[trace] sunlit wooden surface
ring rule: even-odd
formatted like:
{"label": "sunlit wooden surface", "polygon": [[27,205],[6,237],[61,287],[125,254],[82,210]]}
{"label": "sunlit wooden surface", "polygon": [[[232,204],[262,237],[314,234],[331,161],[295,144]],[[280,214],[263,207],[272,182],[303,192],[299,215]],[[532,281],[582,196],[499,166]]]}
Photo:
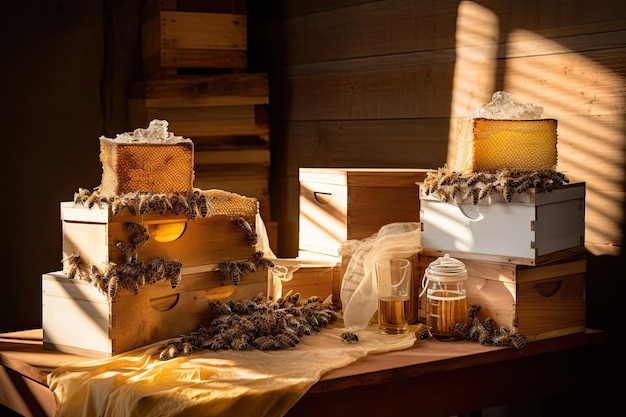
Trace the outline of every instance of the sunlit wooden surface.
{"label": "sunlit wooden surface", "polygon": [[[453,414],[527,398],[550,385],[548,392],[565,392],[585,386],[589,370],[603,360],[597,351],[605,345],[606,335],[603,331],[588,330],[583,333],[529,343],[525,350],[487,346],[467,341],[447,342],[432,340],[418,340],[411,349],[367,356],[348,366],[331,371],[324,375],[294,407],[289,414],[295,416],[319,415],[319,409],[311,404],[323,404],[330,416],[342,410],[367,412],[395,410],[399,412],[406,408],[406,401],[380,403],[379,392],[385,392],[390,400],[395,396],[416,395],[425,400],[424,395],[441,396],[458,389],[446,404],[428,403],[420,405],[423,415],[435,415],[445,410]],[[54,397],[47,386],[47,375],[58,366],[90,359],[85,357],[42,349],[42,329],[24,331],[0,334],[0,402],[25,415],[54,415],[55,407]],[[533,380],[534,389],[519,389],[520,385],[527,384]]]}

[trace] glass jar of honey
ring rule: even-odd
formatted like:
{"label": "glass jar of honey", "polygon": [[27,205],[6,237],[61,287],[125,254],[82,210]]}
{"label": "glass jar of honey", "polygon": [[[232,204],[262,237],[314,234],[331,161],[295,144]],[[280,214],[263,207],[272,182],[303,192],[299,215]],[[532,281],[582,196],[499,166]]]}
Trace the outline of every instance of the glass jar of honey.
{"label": "glass jar of honey", "polygon": [[442,340],[457,340],[463,335],[454,330],[462,325],[467,327],[468,311],[465,284],[467,277],[467,270],[462,262],[445,254],[429,264],[422,279],[422,289],[420,297],[426,292],[426,324],[430,333],[434,338]]}

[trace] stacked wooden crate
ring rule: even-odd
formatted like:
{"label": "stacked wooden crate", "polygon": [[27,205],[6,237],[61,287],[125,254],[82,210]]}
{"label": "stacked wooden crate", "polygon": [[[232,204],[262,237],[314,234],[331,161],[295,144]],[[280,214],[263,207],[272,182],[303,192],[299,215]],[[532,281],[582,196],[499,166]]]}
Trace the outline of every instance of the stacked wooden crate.
{"label": "stacked wooden crate", "polygon": [[269,191],[270,154],[268,109],[269,93],[267,73],[247,73],[247,27],[246,2],[241,0],[148,0],[144,7],[142,27],[142,48],[144,79],[130,84],[128,91],[128,114],[129,128],[145,127],[153,118],[167,120],[171,130],[178,135],[191,138],[195,145],[195,185],[202,189],[222,189],[258,199],[260,204],[260,212],[270,233],[270,241],[275,243],[275,223],[271,221],[271,207]]}

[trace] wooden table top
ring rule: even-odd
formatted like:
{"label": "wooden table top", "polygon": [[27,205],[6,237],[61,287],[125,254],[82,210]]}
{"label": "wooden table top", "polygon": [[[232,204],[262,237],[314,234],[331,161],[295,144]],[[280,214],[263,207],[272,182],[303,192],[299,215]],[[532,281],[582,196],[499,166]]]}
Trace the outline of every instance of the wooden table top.
{"label": "wooden table top", "polygon": [[[435,340],[417,340],[413,347],[399,351],[368,355],[345,367],[329,371],[311,389],[311,393],[338,390],[359,385],[371,385],[395,379],[399,379],[510,360],[580,347],[599,345],[607,342],[606,332],[589,329],[582,333],[530,342],[522,352],[515,349],[481,345],[475,342],[465,341],[448,342]],[[53,370],[61,365],[94,359],[87,357],[44,349],[42,341],[43,333],[41,328],[0,334],[0,364],[16,371],[39,383],[47,385],[47,375]]]}

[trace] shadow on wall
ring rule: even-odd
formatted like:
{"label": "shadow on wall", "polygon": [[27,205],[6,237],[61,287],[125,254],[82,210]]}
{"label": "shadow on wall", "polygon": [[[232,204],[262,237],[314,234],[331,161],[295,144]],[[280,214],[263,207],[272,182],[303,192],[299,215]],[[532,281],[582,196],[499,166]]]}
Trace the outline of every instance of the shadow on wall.
{"label": "shadow on wall", "polygon": [[[2,218],[7,220],[3,226],[3,236],[9,237],[1,253],[3,269],[0,279],[0,332],[41,327],[41,274],[61,269],[62,245],[60,206],[61,201],[71,201],[78,188],[92,188],[100,184],[102,169],[99,159],[99,136],[125,131],[125,104],[123,87],[132,61],[141,55],[136,53],[136,3],[119,0],[105,1],[43,2],[15,3],[5,12],[3,24],[0,28],[0,37],[3,41],[3,64],[0,69],[1,112],[0,118],[5,146],[0,156],[3,182],[3,195],[11,197],[1,205]],[[115,55],[110,51],[111,42],[116,42]]]}

